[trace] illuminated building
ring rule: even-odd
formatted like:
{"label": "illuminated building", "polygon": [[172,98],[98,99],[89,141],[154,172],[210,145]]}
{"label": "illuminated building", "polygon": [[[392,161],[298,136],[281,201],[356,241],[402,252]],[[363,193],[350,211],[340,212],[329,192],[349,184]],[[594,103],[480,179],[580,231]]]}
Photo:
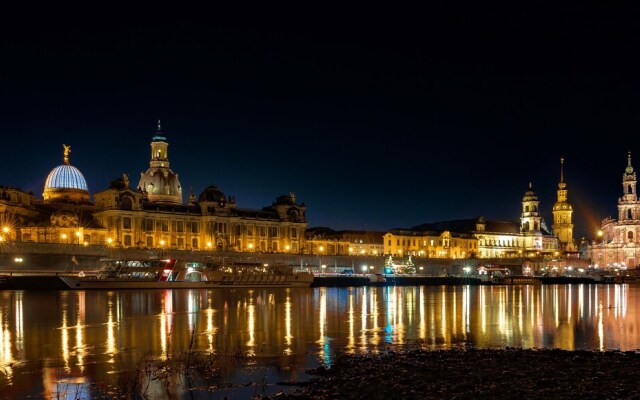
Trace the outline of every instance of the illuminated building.
{"label": "illuminated building", "polygon": [[128,248],[241,251],[286,252],[299,253],[303,247],[306,226],[305,205],[297,202],[294,193],[280,196],[270,205],[257,210],[238,207],[234,197],[226,195],[213,185],[204,189],[196,199],[195,193],[190,193],[186,205],[182,199],[182,188],[177,174],[169,168],[168,142],[158,123],[158,130],[151,141],[151,159],[147,171],[141,174],[138,187],[131,187],[127,173],[113,181],[107,189],[95,193],[92,204],[85,178],[80,171],[69,163],[70,146],[64,145],[64,163],[54,168],[47,177],[42,200],[36,200],[33,194],[13,188],[0,188],[0,222],[5,229],[0,240],[20,242],[104,245]]}
{"label": "illuminated building", "polygon": [[382,255],[384,250],[383,239],[384,232],[347,230],[337,231],[324,227],[314,227],[307,229],[305,235],[305,253],[312,254],[367,256]]}
{"label": "illuminated building", "polygon": [[553,223],[552,228],[554,233],[558,239],[559,243],[559,249],[564,252],[575,253],[577,249],[573,236],[573,230],[572,217],[573,209],[571,203],[568,202],[566,184],[564,181],[563,168],[564,159],[561,157],[561,166],[560,181],[558,185],[557,196],[557,201],[553,207]]}
{"label": "illuminated building", "polygon": [[631,162],[631,155],[629,151],[628,162],[622,177],[622,195],[618,200],[618,219],[608,218],[602,221],[602,225],[599,232],[600,242],[594,242],[586,248],[586,257],[590,259],[593,264],[601,268],[633,268],[638,266],[640,259],[640,246],[638,242],[640,235],[640,202],[637,195],[637,177]]}
{"label": "illuminated building", "polygon": [[409,229],[395,229],[386,233],[384,239],[384,253],[396,256],[410,255],[419,257],[438,258],[493,258],[550,256],[558,251],[558,239],[551,234],[546,227],[539,211],[539,200],[530,183],[522,201],[522,211],[520,223],[508,221],[487,221],[482,217],[475,219],[457,220],[423,224]]}

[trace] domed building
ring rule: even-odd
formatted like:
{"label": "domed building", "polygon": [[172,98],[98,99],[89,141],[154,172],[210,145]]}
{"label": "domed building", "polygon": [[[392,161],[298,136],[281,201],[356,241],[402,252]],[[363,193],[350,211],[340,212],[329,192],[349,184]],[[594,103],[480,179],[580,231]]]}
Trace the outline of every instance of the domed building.
{"label": "domed building", "polygon": [[85,178],[80,171],[69,163],[70,146],[64,146],[64,163],[52,170],[47,177],[42,200],[37,200],[33,194],[14,188],[0,186],[0,226],[10,225],[9,233],[0,231],[0,239],[21,242],[86,245],[143,249],[225,251],[301,252],[304,248],[304,233],[307,227],[304,203],[299,204],[293,194],[278,197],[270,206],[254,209],[237,207],[235,197],[225,195],[222,190],[211,184],[197,196],[192,189],[187,204],[183,203],[182,187],[177,174],[171,170],[168,155],[168,143],[159,122],[151,143],[151,159],[147,171],[141,174],[139,184],[131,183],[126,173],[110,182],[106,189],[94,193],[92,204]]}
{"label": "domed building", "polygon": [[154,203],[177,204],[182,204],[182,188],[178,178],[178,174],[174,173],[170,168],[170,164],[168,158],[168,143],[161,129],[161,123],[158,121],[157,131],[152,140],[151,145],[151,157],[149,169],[141,175],[138,187],[147,197],[149,201]]}
{"label": "domed building", "polygon": [[46,178],[43,195],[44,202],[64,202],[89,203],[89,193],[86,181],[80,170],[70,164],[69,161],[70,146],[63,145],[64,151],[63,164],[55,167]]}

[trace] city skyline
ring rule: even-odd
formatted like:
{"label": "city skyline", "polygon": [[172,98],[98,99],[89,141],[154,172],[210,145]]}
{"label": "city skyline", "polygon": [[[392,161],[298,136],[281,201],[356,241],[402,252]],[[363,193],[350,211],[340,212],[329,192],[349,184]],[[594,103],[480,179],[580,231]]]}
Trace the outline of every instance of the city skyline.
{"label": "city skyline", "polygon": [[126,172],[134,185],[148,167],[150,142],[159,118],[166,132],[172,169],[180,175],[185,201],[191,187],[198,194],[211,183],[236,199],[240,207],[257,208],[269,205],[279,195],[292,192],[307,205],[308,225],[359,230],[406,228],[428,222],[479,217],[496,220],[519,220],[522,196],[531,182],[540,199],[541,210],[548,227],[560,177],[560,157],[565,157],[564,172],[569,201],[574,207],[575,238],[593,237],[603,218],[617,216],[616,203],[622,192],[621,180],[629,151],[640,169],[640,144],[636,111],[640,107],[635,22],[623,4],[572,7],[549,3],[522,3],[499,7],[468,5],[464,7],[426,6],[411,8],[355,8],[300,10],[255,9],[241,14],[231,6],[203,16],[194,10],[157,11],[141,16],[108,11],[91,19],[35,17],[26,23],[17,19],[4,25],[0,43],[5,59],[0,71],[5,78],[0,99],[0,125],[4,150],[0,184],[19,187],[41,198],[46,173],[62,162],[62,143],[72,146],[70,162],[84,173],[92,195]]}

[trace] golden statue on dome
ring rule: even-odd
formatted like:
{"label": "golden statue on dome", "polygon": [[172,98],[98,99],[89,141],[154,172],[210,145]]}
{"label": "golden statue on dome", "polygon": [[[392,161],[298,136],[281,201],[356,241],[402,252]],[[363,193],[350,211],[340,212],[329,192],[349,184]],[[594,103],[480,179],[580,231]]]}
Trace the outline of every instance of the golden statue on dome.
{"label": "golden statue on dome", "polygon": [[63,144],[64,152],[64,159],[63,157],[64,164],[69,164],[69,154],[71,151],[71,146],[69,145]]}

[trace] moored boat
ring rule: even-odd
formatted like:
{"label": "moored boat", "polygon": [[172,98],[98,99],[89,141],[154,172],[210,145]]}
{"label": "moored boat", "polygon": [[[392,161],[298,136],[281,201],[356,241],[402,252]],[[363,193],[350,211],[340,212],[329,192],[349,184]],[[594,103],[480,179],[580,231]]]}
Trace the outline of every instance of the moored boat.
{"label": "moored boat", "polygon": [[297,287],[310,287],[313,281],[313,274],[306,272],[296,272],[291,266],[270,266],[266,264],[247,264],[239,266],[221,266],[210,263],[172,259],[160,260],[104,260],[103,267],[94,274],[84,273],[73,276],[61,276],[60,279],[71,289],[77,290],[94,289],[145,289],[206,288]]}
{"label": "moored boat", "polygon": [[538,277],[523,275],[493,275],[491,282],[492,284],[503,285],[522,285],[541,284],[542,280]]}

